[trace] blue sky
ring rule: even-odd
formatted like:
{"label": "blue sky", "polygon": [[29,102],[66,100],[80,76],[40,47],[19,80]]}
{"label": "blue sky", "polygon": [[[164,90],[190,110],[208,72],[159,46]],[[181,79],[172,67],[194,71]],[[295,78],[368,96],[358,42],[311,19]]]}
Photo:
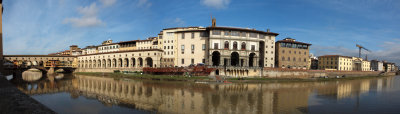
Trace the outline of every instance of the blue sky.
{"label": "blue sky", "polygon": [[369,54],[369,59],[389,60],[400,64],[400,1],[396,0],[240,0],[125,0],[3,0],[4,11],[3,16],[3,41],[5,54],[46,54],[67,49],[69,45],[77,44],[80,48],[89,45],[97,45],[110,38],[117,42],[129,40],[142,39],[157,35],[163,28],[189,26],[211,26],[210,14],[217,19],[217,26],[229,26],[254,28],[260,30],[265,30],[269,28],[273,32],[279,33],[277,40],[287,37],[291,37],[300,41],[313,44],[311,51],[314,55],[337,54],[352,56],[357,56],[358,50],[355,46],[356,42],[373,51]]}

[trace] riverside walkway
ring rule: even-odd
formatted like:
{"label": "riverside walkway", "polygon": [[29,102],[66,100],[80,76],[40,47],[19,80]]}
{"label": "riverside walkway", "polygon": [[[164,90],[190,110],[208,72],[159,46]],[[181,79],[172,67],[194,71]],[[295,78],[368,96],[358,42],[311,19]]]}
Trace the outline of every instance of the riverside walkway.
{"label": "riverside walkway", "polygon": [[21,114],[55,114],[55,112],[51,110],[42,104],[25,94],[20,91],[3,76],[0,73],[0,113],[3,114],[12,114],[16,113]]}

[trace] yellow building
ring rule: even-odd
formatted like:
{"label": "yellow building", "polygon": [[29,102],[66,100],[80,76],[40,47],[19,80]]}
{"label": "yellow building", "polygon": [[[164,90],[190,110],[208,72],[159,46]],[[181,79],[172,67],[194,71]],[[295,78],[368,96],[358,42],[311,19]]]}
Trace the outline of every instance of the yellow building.
{"label": "yellow building", "polygon": [[362,59],[363,58],[345,56],[339,55],[325,55],[323,56],[319,56],[318,59],[318,69],[323,70],[331,70],[348,71],[370,71],[370,62]]}
{"label": "yellow building", "polygon": [[326,55],[322,56],[319,56],[318,59],[318,69],[323,70],[331,70],[348,71],[352,71],[353,69],[353,59],[352,57],[337,55]]}

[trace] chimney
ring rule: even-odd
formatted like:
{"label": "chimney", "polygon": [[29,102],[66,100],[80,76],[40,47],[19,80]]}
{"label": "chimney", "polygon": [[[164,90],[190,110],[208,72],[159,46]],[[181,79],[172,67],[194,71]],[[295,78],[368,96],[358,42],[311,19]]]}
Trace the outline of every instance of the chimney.
{"label": "chimney", "polygon": [[267,32],[270,32],[270,29],[267,29]]}

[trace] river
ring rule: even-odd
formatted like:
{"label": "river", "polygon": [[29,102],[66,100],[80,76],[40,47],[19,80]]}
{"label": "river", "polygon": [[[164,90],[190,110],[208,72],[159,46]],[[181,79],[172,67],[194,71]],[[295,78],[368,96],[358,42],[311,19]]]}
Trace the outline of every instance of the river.
{"label": "river", "polygon": [[112,78],[66,74],[62,74],[43,76],[36,74],[28,73],[19,78],[8,77],[12,83],[16,85],[18,89],[27,94],[56,112],[61,114],[82,113],[185,113],[206,114],[210,113],[233,114],[250,114],[255,113],[259,114],[286,113],[338,113],[342,114],[347,113],[393,113],[400,112],[400,76],[395,76],[374,78],[353,80],[347,80],[312,82],[277,82],[255,83],[234,83],[228,84],[214,83],[210,84],[187,82],[153,81],[147,80],[116,79]]}

